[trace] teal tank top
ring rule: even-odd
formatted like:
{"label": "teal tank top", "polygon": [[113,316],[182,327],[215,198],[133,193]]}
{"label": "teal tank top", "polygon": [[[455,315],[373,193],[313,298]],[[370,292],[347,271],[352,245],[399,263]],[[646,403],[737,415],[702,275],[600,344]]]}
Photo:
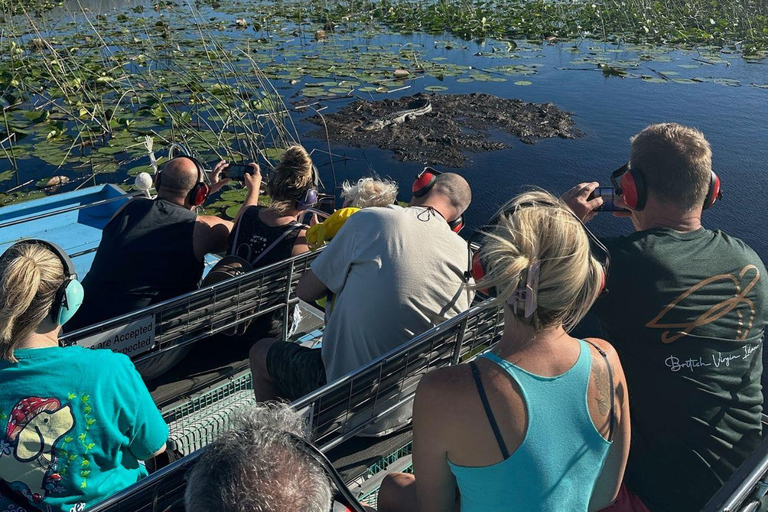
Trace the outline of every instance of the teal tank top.
{"label": "teal tank top", "polygon": [[511,375],[522,391],[528,414],[528,427],[525,438],[517,450],[502,462],[490,466],[478,467],[459,466],[447,461],[456,479],[461,493],[461,512],[492,512],[496,511],[533,512],[557,511],[586,512],[594,486],[603,466],[611,443],[603,438],[594,425],[587,406],[587,394],[591,368],[591,354],[586,342],[580,340],[580,354],[574,366],[563,374],[553,377],[545,377],[533,374],[491,353],[482,356],[494,362]]}

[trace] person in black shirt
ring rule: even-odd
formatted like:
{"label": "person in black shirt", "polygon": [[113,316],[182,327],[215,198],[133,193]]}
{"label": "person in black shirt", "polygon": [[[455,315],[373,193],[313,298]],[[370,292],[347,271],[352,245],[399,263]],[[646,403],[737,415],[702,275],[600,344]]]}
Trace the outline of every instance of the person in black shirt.
{"label": "person in black shirt", "polygon": [[[287,148],[266,186],[272,203],[268,206],[259,206],[258,202],[262,175],[245,175],[245,185],[248,190],[248,195],[235,220],[235,224],[228,241],[228,254],[243,258],[254,268],[263,267],[309,251],[306,236],[307,226],[297,220],[316,201],[315,175],[311,158],[303,147],[296,145]],[[248,328],[246,339],[253,341],[282,332],[283,314],[282,309],[273,314],[260,316]]]}
{"label": "person in black shirt", "polygon": [[[92,266],[82,282],[86,298],[81,308],[68,324],[68,332],[116,317],[195,290],[203,274],[205,254],[225,251],[232,223],[213,216],[198,216],[194,210],[204,202],[207,195],[203,189],[203,169],[197,161],[183,156],[170,160],[161,171],[156,185],[157,197],[153,200],[142,198],[131,199],[116,213],[105,227]],[[220,178],[226,162],[221,162],[215,167],[212,177],[213,184],[208,187],[208,194],[218,191],[229,180]]]}
{"label": "person in black shirt", "polygon": [[[710,146],[700,131],[672,123],[651,125],[632,138],[630,163],[614,175],[621,194],[615,204],[628,209],[636,233],[604,241],[612,256],[606,295],[593,306],[605,335],[619,352],[626,374],[631,405],[632,443],[625,483],[651,511],[688,512],[699,511],[761,441],[761,386],[763,338],[768,315],[768,284],[765,267],[758,255],[740,239],[702,227],[701,212],[719,198],[719,179],[712,171]],[[562,197],[583,220],[592,218],[603,199],[588,199],[598,183],[581,183]]]}

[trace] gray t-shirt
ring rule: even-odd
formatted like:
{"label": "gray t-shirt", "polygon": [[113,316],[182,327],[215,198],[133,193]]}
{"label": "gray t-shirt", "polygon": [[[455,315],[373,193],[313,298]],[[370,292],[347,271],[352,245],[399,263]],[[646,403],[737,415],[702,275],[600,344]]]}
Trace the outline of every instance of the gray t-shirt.
{"label": "gray t-shirt", "polygon": [[415,336],[469,308],[473,294],[466,289],[463,277],[467,264],[467,246],[465,241],[451,230],[440,214],[423,207],[404,208],[393,205],[383,208],[367,208],[352,216],[311,266],[313,272],[337,297],[323,336],[322,357],[329,382],[347,374],[405,343]]}

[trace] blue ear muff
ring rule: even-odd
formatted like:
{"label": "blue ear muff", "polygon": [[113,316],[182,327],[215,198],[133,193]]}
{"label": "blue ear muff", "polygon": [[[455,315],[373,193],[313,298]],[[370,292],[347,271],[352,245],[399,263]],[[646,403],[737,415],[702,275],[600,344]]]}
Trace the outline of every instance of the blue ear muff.
{"label": "blue ear muff", "polygon": [[61,301],[59,303],[59,308],[55,319],[58,325],[63,325],[72,318],[82,305],[84,298],[84,289],[82,285],[76,278],[63,285],[63,292]]}

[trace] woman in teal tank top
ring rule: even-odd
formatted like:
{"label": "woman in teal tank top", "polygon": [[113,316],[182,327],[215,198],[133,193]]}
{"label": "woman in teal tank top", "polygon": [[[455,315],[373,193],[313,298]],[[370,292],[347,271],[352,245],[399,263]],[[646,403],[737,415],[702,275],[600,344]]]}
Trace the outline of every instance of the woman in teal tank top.
{"label": "woman in teal tank top", "polygon": [[399,474],[386,478],[379,496],[379,511],[544,512],[594,512],[612,504],[619,491],[629,449],[630,433],[626,384],[618,357],[610,344],[600,339],[579,340],[567,334],[584,316],[601,291],[609,255],[578,218],[557,198],[541,190],[516,196],[501,212],[498,222],[486,236],[480,255],[485,276],[477,276],[476,288],[493,290],[498,300],[504,302],[504,332],[495,349],[468,364],[436,370],[422,379],[414,403],[414,475]]}

